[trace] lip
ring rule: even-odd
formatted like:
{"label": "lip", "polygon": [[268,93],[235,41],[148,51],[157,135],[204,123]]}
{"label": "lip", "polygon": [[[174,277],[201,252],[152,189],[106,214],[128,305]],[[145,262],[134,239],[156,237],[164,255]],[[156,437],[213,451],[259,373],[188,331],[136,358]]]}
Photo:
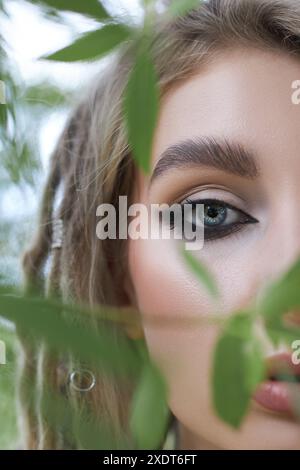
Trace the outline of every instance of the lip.
{"label": "lip", "polygon": [[266,374],[268,379],[259,385],[253,395],[254,401],[267,410],[279,413],[283,413],[295,416],[295,406],[296,396],[298,402],[300,399],[300,383],[293,383],[282,380],[275,380],[276,376],[289,373],[288,374],[293,377],[300,377],[300,365],[296,365],[292,363],[292,355],[287,353],[283,353],[268,357],[266,361]]}

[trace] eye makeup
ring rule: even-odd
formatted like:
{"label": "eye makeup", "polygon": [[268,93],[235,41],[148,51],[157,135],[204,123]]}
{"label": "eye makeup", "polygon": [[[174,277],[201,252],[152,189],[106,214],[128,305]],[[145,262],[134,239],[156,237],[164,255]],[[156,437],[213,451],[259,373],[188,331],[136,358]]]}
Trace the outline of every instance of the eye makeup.
{"label": "eye makeup", "polygon": [[[243,229],[249,224],[258,223],[258,220],[253,217],[242,210],[230,204],[216,198],[207,198],[205,199],[201,199],[193,200],[187,199],[184,203],[192,204],[193,209],[198,204],[204,204],[204,235],[206,241],[210,241],[223,238]],[[191,223],[197,223],[196,221]]]}
{"label": "eye makeup", "polygon": [[[192,215],[189,221],[185,217],[185,211],[182,209],[182,219],[181,221],[183,229],[184,224],[190,224],[193,231],[201,224],[204,224],[204,241],[208,242],[224,238],[241,231],[245,229],[248,224],[258,223],[259,221],[246,212],[238,208],[231,204],[217,198],[203,198],[193,199],[187,198],[181,202],[181,206],[188,205],[192,205],[192,211],[187,212]],[[175,222],[171,217],[170,224],[170,229],[175,229]],[[201,218],[199,215],[199,205],[204,205],[203,212],[201,211]]]}
{"label": "eye makeup", "polygon": [[[170,220],[169,229],[175,229],[174,225],[184,233],[184,226],[187,226],[189,231],[195,232],[200,225],[204,227],[204,243],[213,242],[246,232],[248,227],[259,222],[252,214],[261,214],[265,204],[265,198],[260,185],[258,179],[249,181],[243,178],[222,174],[215,172],[202,170],[200,174],[195,169],[192,173],[190,169],[179,172],[175,170],[171,176],[159,179],[154,185],[150,193],[150,200],[158,203],[177,204],[190,206],[187,211],[182,210],[182,220]],[[201,217],[205,220],[200,220],[200,211]]]}

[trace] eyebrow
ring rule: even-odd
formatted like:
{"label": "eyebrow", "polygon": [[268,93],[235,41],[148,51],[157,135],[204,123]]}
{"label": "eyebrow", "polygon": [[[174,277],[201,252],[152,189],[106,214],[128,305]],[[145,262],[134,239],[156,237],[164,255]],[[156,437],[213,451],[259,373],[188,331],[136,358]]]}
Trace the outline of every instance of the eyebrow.
{"label": "eyebrow", "polygon": [[165,150],[160,157],[155,167],[150,180],[150,184],[159,177],[160,177],[170,170],[177,169],[188,168],[199,165],[210,167],[249,179],[256,179],[259,175],[259,171],[257,163],[252,152],[244,147],[241,143],[235,142],[231,142],[227,139],[218,139],[211,137],[197,137],[199,138],[188,139],[172,145]]}

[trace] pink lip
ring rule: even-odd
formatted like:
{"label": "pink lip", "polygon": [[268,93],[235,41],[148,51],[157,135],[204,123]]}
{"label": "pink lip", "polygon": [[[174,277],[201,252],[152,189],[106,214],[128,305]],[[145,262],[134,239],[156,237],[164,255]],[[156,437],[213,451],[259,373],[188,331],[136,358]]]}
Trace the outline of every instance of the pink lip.
{"label": "pink lip", "polygon": [[[300,383],[290,383],[282,381],[278,381],[267,379],[266,381],[260,384],[253,395],[253,399],[261,406],[272,411],[282,413],[295,414],[295,399],[298,395],[300,400]],[[291,358],[291,354],[284,353],[269,357],[267,360],[267,377],[271,378],[278,374],[288,373],[294,376],[300,376],[300,365],[293,365]]]}

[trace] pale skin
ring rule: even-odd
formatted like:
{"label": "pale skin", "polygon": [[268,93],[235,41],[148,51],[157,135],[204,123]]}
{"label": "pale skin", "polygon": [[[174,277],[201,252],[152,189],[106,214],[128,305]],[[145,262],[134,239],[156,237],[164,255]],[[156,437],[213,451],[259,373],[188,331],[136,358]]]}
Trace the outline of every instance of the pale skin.
{"label": "pale skin", "polygon": [[[246,308],[262,291],[268,282],[285,271],[300,254],[300,217],[299,212],[300,190],[300,107],[291,102],[292,82],[300,78],[300,61],[285,53],[250,49],[236,49],[221,54],[213,63],[199,69],[193,77],[173,87],[163,99],[155,135],[152,160],[152,171],[167,147],[188,138],[206,137],[225,138],[229,141],[240,143],[254,155],[260,174],[251,179],[199,164],[192,167],[173,168],[156,178],[150,187],[150,179],[140,174],[136,192],[136,201],[146,204],[182,201],[187,197],[198,199],[215,198],[230,204],[254,218],[258,222],[243,225],[241,229],[225,237],[205,242],[203,249],[193,253],[213,274],[221,295],[219,314],[228,315],[239,308]],[[300,449],[300,425],[294,419],[266,411],[253,403],[240,429],[235,431],[217,417],[212,405],[210,383],[212,355],[219,328],[204,321],[191,328],[158,328],[145,322],[143,326],[145,337],[151,354],[164,371],[170,389],[169,406],[179,421],[180,438],[179,447],[185,449]],[[180,315],[197,316],[205,321],[215,314],[215,307],[210,295],[189,270],[178,253],[178,242],[174,240],[129,240],[129,268],[135,290],[137,307],[142,314],[173,318]],[[276,351],[266,342],[266,355]]]}

